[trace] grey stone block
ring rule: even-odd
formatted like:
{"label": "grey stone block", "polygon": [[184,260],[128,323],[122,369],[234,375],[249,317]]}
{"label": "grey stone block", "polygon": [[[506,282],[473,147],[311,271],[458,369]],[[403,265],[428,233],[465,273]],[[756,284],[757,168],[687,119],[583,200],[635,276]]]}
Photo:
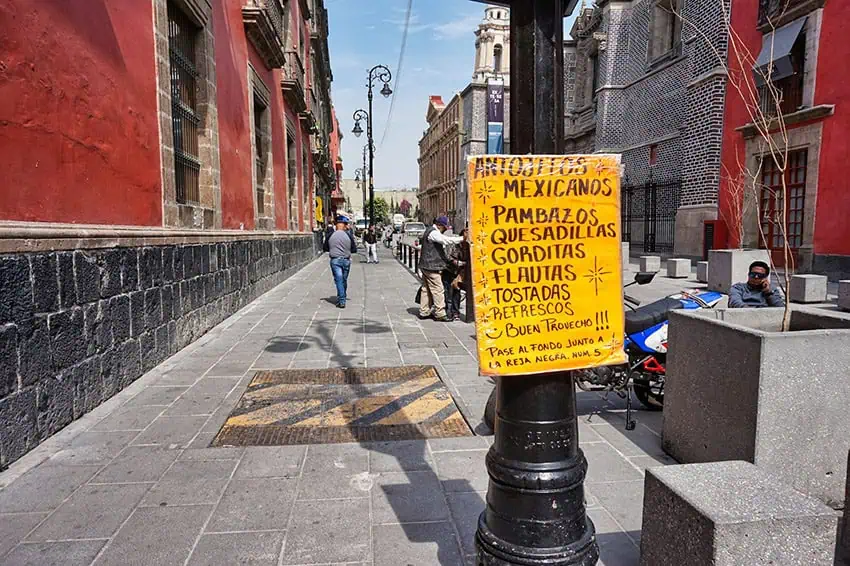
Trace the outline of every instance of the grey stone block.
{"label": "grey stone block", "polygon": [[[794,307],[790,332],[779,332],[784,309],[733,309],[729,310],[673,311],[670,316],[669,347],[662,436],[664,450],[679,462],[690,463],[730,460],[745,460],[765,469],[796,489],[838,509],[844,505],[847,440],[850,436],[850,421],[846,417],[846,408],[850,402],[850,388],[846,387],[846,368],[850,366],[850,315],[811,307]],[[704,344],[723,344],[722,356]]]}
{"label": "grey stone block", "polygon": [[97,555],[102,547],[106,544],[107,540],[93,540],[89,541],[66,541],[35,543],[27,543],[19,545],[4,559],[4,564],[30,566],[60,566],[89,564]]}
{"label": "grey stone block", "polygon": [[376,475],[371,492],[372,502],[372,524],[423,522],[445,520],[449,518],[449,511],[444,497],[435,497],[440,491],[440,482],[436,475],[430,471],[387,473]]}
{"label": "grey stone block", "polygon": [[750,263],[760,261],[770,264],[770,257],[767,250],[757,249],[729,249],[727,250],[709,250],[709,256],[708,289],[728,294],[732,285],[746,280]]}
{"label": "grey stone block", "polygon": [[274,447],[250,447],[246,449],[235,475],[240,478],[261,477],[294,478],[299,476],[306,450],[305,446],[278,446]]}
{"label": "grey stone block", "polygon": [[121,484],[119,485],[84,485],[66,501],[37,529],[27,537],[27,541],[35,541],[108,538],[115,533],[149,489],[149,484]]}
{"label": "grey stone block", "polygon": [[667,260],[667,276],[670,278],[686,278],[690,276],[691,266],[690,259],[672,258]]}
{"label": "grey stone block", "polygon": [[52,312],[58,309],[59,299],[58,268],[58,264],[56,254],[38,254],[31,256],[31,266],[33,281],[33,300],[35,312],[41,313]]}
{"label": "grey stone block", "polygon": [[338,501],[320,501],[298,502],[292,512],[292,519],[281,564],[340,563],[369,561],[371,552],[369,506],[367,500],[342,500]]}
{"label": "grey stone block", "polygon": [[660,271],[661,265],[661,260],[660,256],[640,256],[640,272],[656,272]]}
{"label": "grey stone block", "polygon": [[86,303],[98,300],[100,297],[101,276],[96,257],[84,251],[75,251],[73,257],[73,261],[77,293],[77,299],[80,304]]}
{"label": "grey stone block", "polygon": [[0,398],[4,397],[18,388],[18,347],[17,327],[13,325],[7,325],[0,328]]}
{"label": "grey stone block", "polygon": [[0,557],[4,556],[13,548],[34,528],[44,519],[49,515],[46,513],[17,513],[15,514],[0,514]]}
{"label": "grey stone block", "polygon": [[792,276],[790,283],[789,294],[789,300],[793,303],[821,303],[826,301],[827,291],[827,276],[823,275],[807,274],[798,274]]}
{"label": "grey stone block", "polygon": [[109,546],[98,559],[98,566],[125,566],[129,564],[183,564],[188,557],[201,530],[214,506],[161,507],[139,507],[117,533]]}
{"label": "grey stone block", "polygon": [[5,467],[39,443],[40,438],[37,426],[38,406],[38,396],[36,387],[32,387],[20,391],[0,400],[0,467]]}
{"label": "grey stone block", "polygon": [[157,446],[132,446],[125,449],[110,463],[91,480],[90,484],[107,483],[154,482],[158,481],[165,472],[174,462],[180,451],[167,449]]}
{"label": "grey stone block", "polygon": [[624,272],[628,270],[630,266],[630,242],[621,242],[621,251],[622,269]]}
{"label": "grey stone block", "polygon": [[831,565],[834,553],[837,513],[822,503],[796,491],[749,463],[739,461],[673,466],[648,469],[646,473],[641,542],[641,566],[679,566],[685,564],[696,566],[757,566],[779,564],[790,566]]}
{"label": "grey stone block", "polygon": [[850,311],[850,280],[843,280],[839,281],[838,294],[838,306],[840,310],[846,311]]}
{"label": "grey stone block", "polygon": [[78,488],[89,480],[101,467],[100,465],[78,466],[67,466],[46,462],[25,474],[0,491],[0,513],[50,512],[54,510]]}
{"label": "grey stone block", "polygon": [[399,525],[382,525],[373,527],[374,545],[374,566],[397,566],[403,564],[419,564],[462,565],[464,561],[459,548],[454,530],[449,522],[439,522]]}
{"label": "grey stone block", "polygon": [[708,282],[708,278],[709,262],[705,261],[700,261],[702,262],[697,262],[697,279],[699,282],[706,283]]}
{"label": "grey stone block", "polygon": [[[233,479],[228,486],[207,528],[208,532],[248,531],[285,529],[291,512],[296,490],[296,479],[247,478],[245,479]],[[368,525],[368,517],[364,522]],[[314,515],[310,520],[316,520]]]}
{"label": "grey stone block", "polygon": [[188,566],[217,566],[223,564],[249,564],[253,566],[277,566],[282,543],[284,536],[284,532],[277,532],[239,533],[209,534],[202,536],[192,554]]}
{"label": "grey stone block", "polygon": [[84,314],[82,308],[73,308],[68,310],[53,314],[48,317],[48,324],[50,332],[51,350],[53,354],[54,368],[59,371],[80,362],[86,355],[87,349],[84,332]]}

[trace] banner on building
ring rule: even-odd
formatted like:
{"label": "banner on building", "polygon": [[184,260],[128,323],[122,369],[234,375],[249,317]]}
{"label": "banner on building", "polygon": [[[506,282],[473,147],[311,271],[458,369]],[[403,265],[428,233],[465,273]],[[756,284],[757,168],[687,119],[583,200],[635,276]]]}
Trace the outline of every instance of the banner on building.
{"label": "banner on building", "polygon": [[624,316],[622,294],[619,155],[539,156],[513,156],[489,155],[470,157],[468,164],[471,246],[478,356],[481,374],[502,376],[541,373],[624,363]]}
{"label": "banner on building", "polygon": [[502,84],[498,83],[488,83],[487,88],[487,111],[488,133],[487,154],[499,154],[503,153],[504,96],[504,88]]}

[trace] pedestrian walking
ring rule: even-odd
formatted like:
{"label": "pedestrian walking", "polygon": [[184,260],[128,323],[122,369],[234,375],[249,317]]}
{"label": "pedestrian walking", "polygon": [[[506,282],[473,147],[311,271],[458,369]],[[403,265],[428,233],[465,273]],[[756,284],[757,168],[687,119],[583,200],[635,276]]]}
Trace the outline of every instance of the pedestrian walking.
{"label": "pedestrian walking", "polygon": [[449,260],[447,267],[441,274],[444,287],[447,320],[456,321],[460,319],[460,306],[462,291],[462,279],[461,274],[465,265],[469,260],[469,247],[464,245],[467,241],[467,229],[461,231],[460,236],[463,240],[460,244],[452,246],[451,250],[448,256]]}
{"label": "pedestrian walking", "polygon": [[436,321],[447,321],[446,313],[445,290],[442,278],[442,271],[448,267],[450,260],[446,253],[445,246],[462,242],[462,237],[443,235],[450,225],[447,216],[441,216],[436,218],[433,225],[425,231],[422,237],[421,251],[419,267],[422,277],[422,283],[419,318],[424,319],[432,315]]}
{"label": "pedestrian walking", "polygon": [[330,258],[330,266],[337,291],[337,308],[345,308],[347,297],[347,283],[351,265],[351,255],[357,252],[356,242],[352,233],[349,229],[350,220],[345,215],[339,215],[336,219],[335,231],[326,241],[325,248]]}
{"label": "pedestrian walking", "polygon": [[364,236],[364,240],[367,250],[367,263],[379,263],[377,245],[377,237],[374,226],[371,226]]}

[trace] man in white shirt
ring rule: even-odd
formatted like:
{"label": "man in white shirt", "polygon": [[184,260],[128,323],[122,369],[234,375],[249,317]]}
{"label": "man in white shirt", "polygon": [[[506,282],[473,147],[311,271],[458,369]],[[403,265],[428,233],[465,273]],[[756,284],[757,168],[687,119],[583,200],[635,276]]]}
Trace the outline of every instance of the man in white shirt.
{"label": "man in white shirt", "polygon": [[441,274],[451,261],[445,251],[445,244],[456,244],[462,242],[462,236],[447,236],[443,233],[448,229],[449,221],[445,215],[436,218],[433,225],[422,235],[422,246],[419,264],[419,269],[422,275],[422,288],[419,319],[429,318],[433,310],[434,321],[447,321],[444,289]]}

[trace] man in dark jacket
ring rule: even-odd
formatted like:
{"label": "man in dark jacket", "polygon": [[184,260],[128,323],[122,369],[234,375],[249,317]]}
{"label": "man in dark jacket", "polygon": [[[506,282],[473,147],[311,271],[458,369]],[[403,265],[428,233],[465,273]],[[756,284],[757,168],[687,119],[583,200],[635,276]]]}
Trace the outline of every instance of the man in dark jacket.
{"label": "man in dark jacket", "polygon": [[422,237],[422,243],[419,267],[422,277],[422,289],[419,316],[421,320],[427,318],[433,313],[434,320],[441,321],[447,321],[446,313],[445,292],[442,277],[443,270],[447,268],[450,261],[445,250],[445,244],[456,244],[462,241],[462,237],[445,236],[444,232],[448,229],[449,222],[447,216],[441,216],[435,219],[434,225],[426,230]]}
{"label": "man in dark jacket", "polygon": [[356,242],[352,233],[348,229],[349,219],[343,215],[336,217],[336,228],[332,235],[326,239],[325,248],[330,258],[330,265],[337,291],[337,308],[345,308],[347,297],[347,281],[351,265],[351,255],[357,252]]}
{"label": "man in dark jacket", "polygon": [[770,280],[770,268],[768,264],[757,260],[750,265],[747,283],[735,283],[730,289],[728,307],[733,308],[750,308],[781,307],[785,305],[784,300],[779,291],[771,287]]}
{"label": "man in dark jacket", "polygon": [[444,286],[447,319],[451,321],[456,321],[460,319],[460,306],[462,290],[456,287],[453,284],[469,260],[469,248],[463,244],[467,244],[467,230],[463,229],[460,235],[463,239],[461,243],[453,246],[448,256],[449,262],[446,269],[442,272],[442,278]]}

